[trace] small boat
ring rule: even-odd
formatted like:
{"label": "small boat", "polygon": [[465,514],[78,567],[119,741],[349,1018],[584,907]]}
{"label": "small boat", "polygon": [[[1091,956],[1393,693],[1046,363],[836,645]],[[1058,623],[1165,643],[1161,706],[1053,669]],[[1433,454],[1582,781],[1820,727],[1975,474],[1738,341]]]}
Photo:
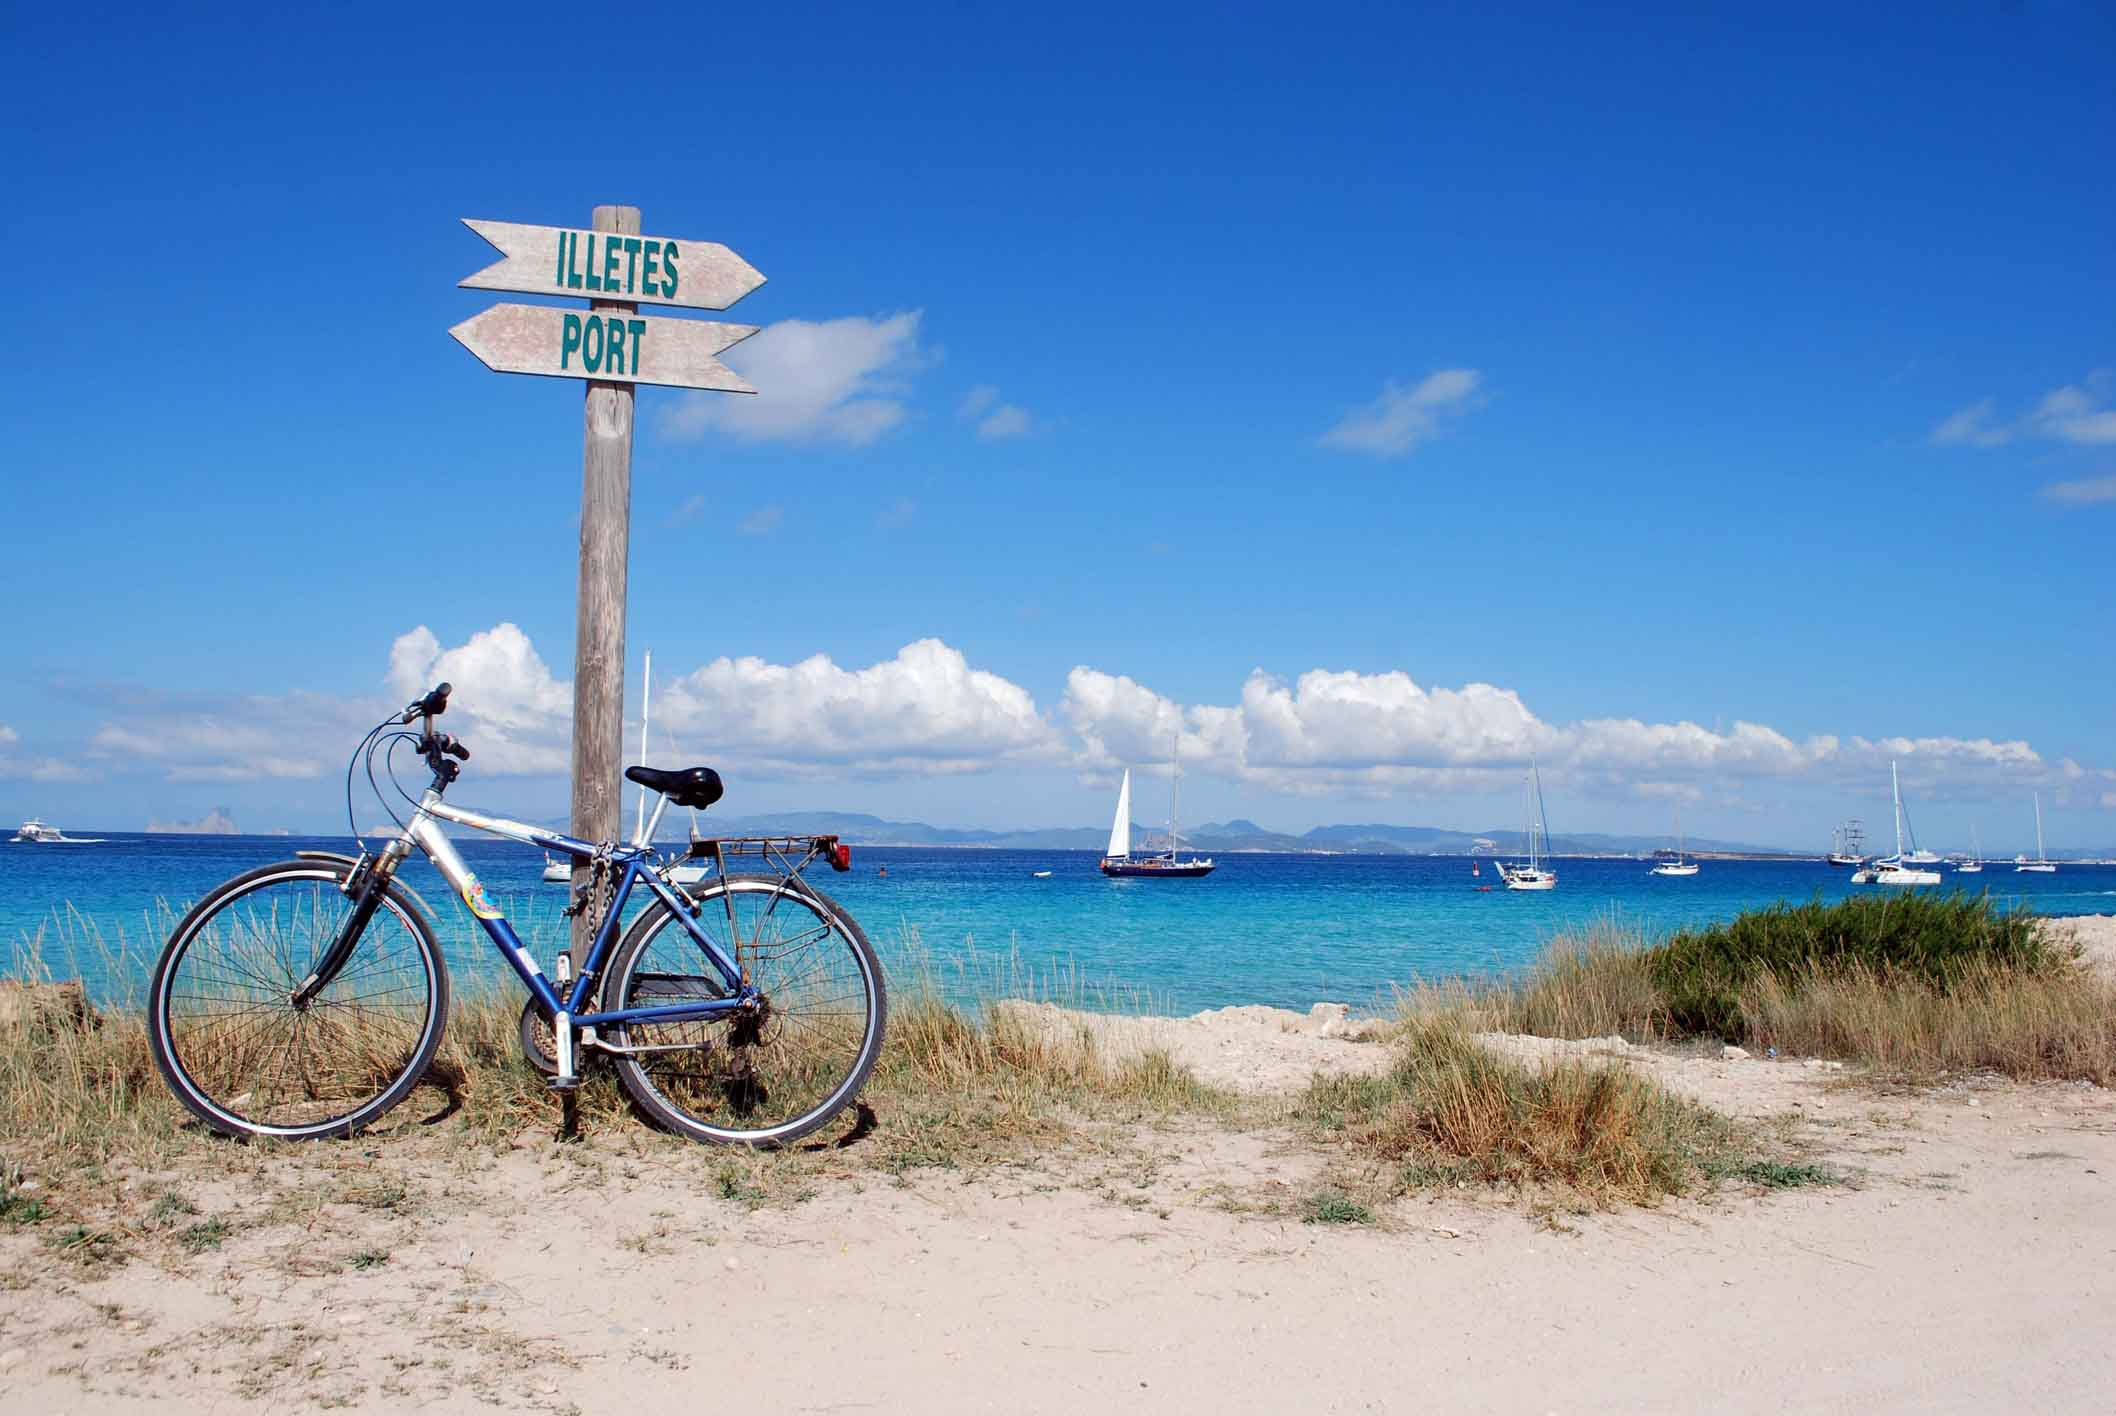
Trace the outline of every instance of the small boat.
{"label": "small boat", "polygon": [[572,860],[555,858],[547,853],[541,875],[543,883],[570,884],[572,877]]}
{"label": "small boat", "polygon": [[58,844],[87,844],[102,843],[102,838],[79,838],[66,836],[60,829],[32,817],[23,823],[11,839],[13,843]]}
{"label": "small boat", "polygon": [[1983,869],[1980,840],[1974,827],[1972,827],[1972,851],[1967,857],[1957,860],[1954,868],[1956,873],[1981,873]]}
{"label": "small boat", "polygon": [[1212,872],[1216,866],[1211,858],[1193,857],[1185,860],[1179,856],[1178,801],[1179,762],[1172,760],[1170,831],[1167,853],[1134,857],[1130,849],[1130,829],[1129,768],[1124,771],[1107,850],[1098,866],[1106,877],[1183,879],[1200,878]]}
{"label": "small boat", "polygon": [[1842,823],[1833,833],[1832,847],[1827,857],[1828,864],[1840,866],[1860,866],[1865,863],[1863,825],[1859,819],[1853,818]]}
{"label": "small boat", "polygon": [[1527,861],[1509,866],[1505,861],[1496,861],[1495,866],[1508,891],[1546,891],[1554,889],[1557,882],[1556,872],[1545,867],[1538,842],[1547,842],[1547,816],[1544,809],[1538,768],[1532,757],[1526,794],[1527,814],[1525,831],[1527,848]]}
{"label": "small boat", "polygon": [[1050,870],[1042,870],[1032,872],[1032,878],[1039,879],[1051,878],[1053,872]]}
{"label": "small boat", "polygon": [[1675,821],[1678,843],[1673,860],[1660,860],[1651,869],[1650,873],[1657,876],[1674,877],[1689,877],[1699,874],[1699,865],[1694,862],[1686,862],[1683,857],[1683,840],[1679,808],[1675,812]]}
{"label": "small boat", "polygon": [[1897,844],[1895,856],[1877,860],[1853,873],[1850,883],[1913,887],[1942,884],[1942,878],[1938,871],[1911,867],[1925,853],[1916,851],[1914,832],[1910,836],[1910,851],[1906,855],[1905,840],[1908,821],[1902,802],[1896,763],[1891,762],[1891,774]]}
{"label": "small boat", "polygon": [[2057,868],[2056,864],[2048,860],[2045,851],[2039,795],[2039,791],[2034,794],[2038,850],[2036,858],[2032,861],[2022,861],[2016,865],[2016,873],[2055,873]]}

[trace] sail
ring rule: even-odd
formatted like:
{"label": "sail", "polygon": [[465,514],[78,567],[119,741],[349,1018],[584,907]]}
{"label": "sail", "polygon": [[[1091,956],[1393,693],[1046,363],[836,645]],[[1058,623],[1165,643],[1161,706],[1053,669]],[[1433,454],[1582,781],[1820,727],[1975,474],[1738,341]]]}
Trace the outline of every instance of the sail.
{"label": "sail", "polygon": [[1130,827],[1129,770],[1125,769],[1123,776],[1115,814],[1111,830],[1106,856],[1122,858],[1130,855]]}

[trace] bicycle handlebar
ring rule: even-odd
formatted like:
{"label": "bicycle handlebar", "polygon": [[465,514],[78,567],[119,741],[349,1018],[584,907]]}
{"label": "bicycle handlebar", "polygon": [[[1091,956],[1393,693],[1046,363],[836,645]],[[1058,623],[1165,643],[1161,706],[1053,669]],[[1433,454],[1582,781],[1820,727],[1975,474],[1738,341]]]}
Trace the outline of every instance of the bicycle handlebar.
{"label": "bicycle handlebar", "polygon": [[408,705],[399,719],[402,723],[409,724],[421,717],[436,717],[445,712],[447,701],[452,690],[452,684],[443,682],[421,698]]}

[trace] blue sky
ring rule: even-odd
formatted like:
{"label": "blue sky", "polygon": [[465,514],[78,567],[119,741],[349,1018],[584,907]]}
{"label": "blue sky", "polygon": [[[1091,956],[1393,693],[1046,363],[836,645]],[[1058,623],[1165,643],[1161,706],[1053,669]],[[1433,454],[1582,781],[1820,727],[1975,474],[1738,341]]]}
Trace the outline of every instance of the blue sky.
{"label": "blue sky", "polygon": [[727,356],[765,391],[757,400],[643,390],[634,471],[631,626],[687,755],[730,764],[729,810],[835,806],[970,826],[1104,821],[1113,771],[1182,733],[1189,819],[1510,823],[1522,761],[1542,756],[1556,829],[1661,830],[1679,798],[1692,833],[1816,845],[1842,814],[1885,815],[1886,760],[1902,757],[1926,837],[2023,844],[2040,788],[2056,842],[2116,841],[2110,624],[2116,621],[2116,277],[2109,182],[2116,20],[2104,7],[2033,5],[1898,16],[1827,8],[1603,16],[1567,9],[1058,10],[981,18],[851,7],[734,18],[684,7],[288,18],[226,7],[95,18],[10,10],[7,242],[23,256],[1,443],[11,590],[0,659],[0,809],[116,829],[228,808],[247,827],[327,827],[358,718],[424,671],[455,672],[476,767],[465,798],[558,810],[572,639],[581,417],[576,385],[485,372],[445,331],[500,297],[455,288],[491,254],[460,217],[582,225],[597,201],[639,204],[649,233],[726,242],[770,277],[728,316],[767,330]]}

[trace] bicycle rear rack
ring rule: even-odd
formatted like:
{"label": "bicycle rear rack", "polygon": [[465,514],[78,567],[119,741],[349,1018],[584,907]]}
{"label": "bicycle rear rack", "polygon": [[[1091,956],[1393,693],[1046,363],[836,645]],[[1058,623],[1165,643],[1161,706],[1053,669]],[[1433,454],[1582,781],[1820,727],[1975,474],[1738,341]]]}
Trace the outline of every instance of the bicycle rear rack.
{"label": "bicycle rear rack", "polygon": [[723,870],[730,858],[752,857],[773,864],[785,874],[798,875],[813,859],[826,859],[834,871],[843,872],[850,870],[850,848],[835,835],[762,836],[692,839],[688,853],[689,858],[711,860],[721,863]]}

